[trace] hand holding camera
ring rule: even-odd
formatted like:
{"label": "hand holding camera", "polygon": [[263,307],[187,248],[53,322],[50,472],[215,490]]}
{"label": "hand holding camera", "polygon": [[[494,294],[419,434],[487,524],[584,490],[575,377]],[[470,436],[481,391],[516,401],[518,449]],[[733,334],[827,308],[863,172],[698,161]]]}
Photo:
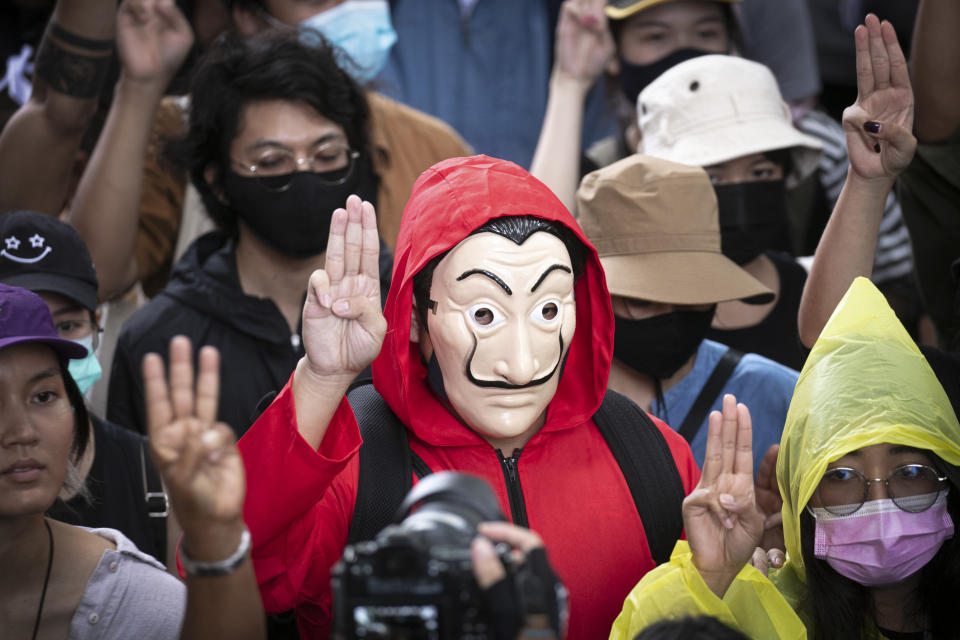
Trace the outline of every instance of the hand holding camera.
{"label": "hand holding camera", "polygon": [[[566,591],[548,562],[542,539],[534,532],[502,521],[480,523],[477,530],[481,535],[474,539],[471,548],[473,570],[479,586],[486,596],[487,605],[495,624],[498,638],[561,638],[565,635],[567,596]],[[521,567],[522,571],[510,577],[496,552],[493,542],[512,546],[511,557],[515,567]],[[516,602],[512,599],[513,589],[510,579],[527,582],[519,585],[520,591],[527,596],[522,617],[518,615]]]}
{"label": "hand holding camera", "polygon": [[567,592],[550,567],[539,535],[506,522],[495,496],[484,480],[463,473],[441,472],[427,476],[414,487],[402,503],[394,523],[381,531],[374,540],[346,546],[342,559],[334,569],[334,638],[412,638],[430,640],[457,638],[512,640],[526,637],[527,630],[537,637],[563,638],[567,617]]}

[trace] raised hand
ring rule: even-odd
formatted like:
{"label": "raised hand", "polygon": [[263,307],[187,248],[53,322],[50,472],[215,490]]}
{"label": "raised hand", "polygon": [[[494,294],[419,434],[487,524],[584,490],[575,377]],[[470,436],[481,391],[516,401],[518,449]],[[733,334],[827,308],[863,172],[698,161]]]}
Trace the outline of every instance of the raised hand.
{"label": "raised hand", "polygon": [[852,172],[863,179],[891,181],[909,165],[916,147],[916,140],[912,134],[914,111],[914,99],[906,60],[898,42],[894,28],[888,21],[881,23],[875,15],[869,14],[855,32],[858,97],[855,103],[844,111],[843,120]]}
{"label": "raised hand", "polygon": [[117,45],[125,80],[159,85],[161,91],[165,89],[170,80],[174,76],[188,54],[193,43],[193,33],[189,24],[173,0],[124,0],[118,11],[117,22]]}
{"label": "raised hand", "polygon": [[779,489],[776,473],[776,467],[780,445],[774,443],[767,451],[758,469],[755,489],[757,505],[764,517],[764,535],[760,546],[765,550],[783,550],[785,546],[782,523],[782,507],[783,501]]}
{"label": "raised hand", "polygon": [[555,50],[555,68],[558,73],[568,78],[582,83],[588,89],[602,72],[614,54],[615,48],[604,11],[606,0],[566,0],[561,7],[557,30]]}
{"label": "raised hand", "polygon": [[144,356],[143,365],[147,416],[152,457],[170,495],[172,507],[185,533],[185,542],[192,558],[200,560],[219,560],[237,546],[242,528],[242,510],[245,492],[245,474],[233,433],[227,425],[216,421],[219,393],[219,354],[214,347],[205,347],[200,351],[198,376],[195,387],[190,340],[178,335],[171,341],[169,358],[170,380],[168,386],[162,359],[155,353]]}
{"label": "raised hand", "polygon": [[352,194],[347,200],[346,209],[337,209],[332,217],[324,269],[315,271],[310,278],[302,319],[303,340],[309,368],[313,373],[323,376],[343,376],[352,379],[378,355],[386,330],[386,321],[381,311],[378,261],[379,243],[374,207]]}
{"label": "raised hand", "polygon": [[733,395],[728,394],[723,397],[722,413],[715,411],[710,414],[706,453],[701,479],[696,489],[683,501],[683,516],[685,531],[692,553],[693,562],[709,587],[718,597],[722,597],[738,572],[750,560],[762,537],[764,516],[757,507],[753,481],[752,430],[750,415],[746,406],[737,403]]}

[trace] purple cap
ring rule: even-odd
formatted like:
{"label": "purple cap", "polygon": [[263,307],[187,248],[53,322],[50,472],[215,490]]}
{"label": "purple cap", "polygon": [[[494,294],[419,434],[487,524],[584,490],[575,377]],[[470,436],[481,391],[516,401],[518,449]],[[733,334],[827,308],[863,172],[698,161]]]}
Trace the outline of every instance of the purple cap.
{"label": "purple cap", "polygon": [[70,340],[61,339],[58,335],[49,310],[46,304],[40,296],[25,289],[0,283],[0,350],[17,343],[36,342],[48,344],[62,357],[70,359],[79,359],[87,356],[87,348]]}

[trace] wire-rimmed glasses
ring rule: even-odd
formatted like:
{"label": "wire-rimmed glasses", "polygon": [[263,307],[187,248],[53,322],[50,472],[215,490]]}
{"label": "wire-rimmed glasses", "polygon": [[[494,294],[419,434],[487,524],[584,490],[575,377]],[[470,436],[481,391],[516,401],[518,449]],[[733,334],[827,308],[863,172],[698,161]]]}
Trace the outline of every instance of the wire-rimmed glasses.
{"label": "wire-rimmed glasses", "polygon": [[320,182],[335,186],[345,183],[350,177],[360,154],[349,147],[345,142],[335,141],[322,144],[314,148],[308,156],[299,157],[288,149],[280,147],[266,147],[251,161],[233,160],[270,191],[282,192],[289,188],[295,174],[300,171],[310,171],[316,174]]}
{"label": "wire-rimmed glasses", "polygon": [[867,499],[870,485],[876,482],[884,483],[890,498],[897,507],[904,511],[918,513],[927,510],[936,502],[943,485],[947,478],[942,476],[931,466],[919,464],[907,464],[896,468],[885,478],[868,479],[857,470],[846,467],[827,469],[815,492],[821,505],[827,512],[839,516],[851,515],[860,509]]}

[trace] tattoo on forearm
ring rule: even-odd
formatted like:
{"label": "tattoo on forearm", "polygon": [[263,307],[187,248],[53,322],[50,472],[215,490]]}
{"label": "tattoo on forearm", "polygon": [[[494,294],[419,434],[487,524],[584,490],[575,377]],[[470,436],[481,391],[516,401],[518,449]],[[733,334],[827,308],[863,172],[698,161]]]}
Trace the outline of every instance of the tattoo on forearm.
{"label": "tattoo on forearm", "polygon": [[[36,60],[34,73],[48,83],[51,89],[70,96],[83,99],[97,97],[110,68],[112,56],[103,52],[112,51],[112,45],[108,48],[102,48],[105,41],[92,41],[99,54],[95,55],[68,50],[52,39],[49,33],[43,38]],[[51,29],[59,39],[62,34]],[[70,41],[76,46],[83,46],[76,42]],[[87,40],[71,34],[76,39]],[[61,33],[62,28],[57,27]]]}

